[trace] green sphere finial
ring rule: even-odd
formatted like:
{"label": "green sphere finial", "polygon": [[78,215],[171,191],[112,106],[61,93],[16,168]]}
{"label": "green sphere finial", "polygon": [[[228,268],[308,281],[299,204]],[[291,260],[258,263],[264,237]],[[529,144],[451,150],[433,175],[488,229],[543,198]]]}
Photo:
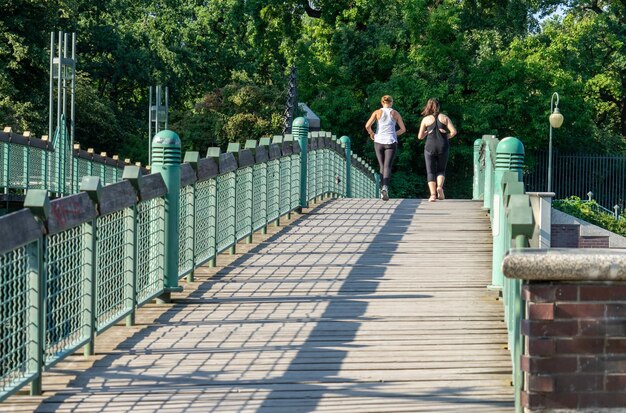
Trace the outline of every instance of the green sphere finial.
{"label": "green sphere finial", "polygon": [[302,117],[297,117],[293,122],[292,126],[301,127],[307,127],[308,129],[309,123],[308,119]]}
{"label": "green sphere finial", "polygon": [[154,146],[154,144],[159,145],[176,146],[181,147],[181,141],[178,135],[174,132],[170,130],[162,130],[155,135],[152,142]]}
{"label": "green sphere finial", "polygon": [[496,154],[516,154],[523,155],[525,154],[524,147],[522,143],[518,138],[512,137],[507,137],[499,142],[496,149]]}

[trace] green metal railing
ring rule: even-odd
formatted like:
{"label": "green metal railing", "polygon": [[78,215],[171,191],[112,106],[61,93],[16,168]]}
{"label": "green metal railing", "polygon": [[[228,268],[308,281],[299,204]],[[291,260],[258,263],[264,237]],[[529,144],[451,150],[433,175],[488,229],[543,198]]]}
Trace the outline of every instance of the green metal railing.
{"label": "green metal railing", "polygon": [[529,246],[529,241],[535,230],[535,225],[529,196],[525,194],[523,181],[524,147],[519,139],[509,137],[500,141],[494,136],[486,135],[481,139],[477,139],[474,144],[474,165],[473,200],[483,200],[483,208],[488,210],[491,222],[493,242],[492,275],[491,289],[500,290],[505,312],[505,318],[508,334],[508,348],[511,355],[513,370],[512,382],[514,387],[516,412],[521,412],[521,392],[523,388],[523,376],[521,368],[521,356],[523,352],[523,342],[521,328],[522,313],[524,305],[521,293],[522,281],[503,277],[502,261],[507,251],[512,248],[524,248]]}
{"label": "green metal railing", "polygon": [[[324,196],[343,196],[350,193],[346,171],[355,170],[354,191],[356,196],[375,197],[377,179],[370,168],[327,132],[308,133],[306,122],[296,118],[294,125],[296,141],[291,136],[247,142],[244,148],[230,144],[226,153],[211,147],[204,159],[196,152],[187,152],[184,163],[180,164],[180,139],[170,131],[159,132],[153,142],[154,173],[144,176],[138,166],[126,166],[122,181],[102,187],[103,176],[84,177],[79,185],[80,193],[49,201],[47,190],[29,190],[26,194],[26,208],[0,218],[0,385],[0,401],[32,382],[31,394],[40,394],[42,372],[83,346],[85,354],[94,354],[94,336],[125,319],[128,326],[133,324],[136,309],[152,299],[169,300],[169,294],[180,290],[178,280],[183,277],[192,280],[194,269],[203,264],[215,265],[217,254],[228,249],[234,253],[237,242],[246,238],[250,241],[254,231],[266,231],[266,226]],[[307,142],[307,150],[302,152],[300,142]]]}
{"label": "green metal railing", "polygon": [[50,192],[61,195],[68,195],[78,192],[80,182],[83,176],[98,176],[103,184],[111,184],[120,180],[126,163],[116,156],[108,157],[104,154],[97,155],[90,149],[85,151],[75,144],[75,148],[71,148],[66,133],[55,134],[51,143],[47,138],[43,139],[33,138],[29,133],[19,134],[13,133],[9,127],[0,132],[0,186],[5,192],[14,191],[25,191],[29,189],[46,189]]}

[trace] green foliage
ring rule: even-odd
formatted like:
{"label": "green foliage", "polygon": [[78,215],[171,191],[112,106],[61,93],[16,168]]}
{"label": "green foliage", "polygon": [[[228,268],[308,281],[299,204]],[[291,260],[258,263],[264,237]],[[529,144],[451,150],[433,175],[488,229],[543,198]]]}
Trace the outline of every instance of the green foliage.
{"label": "green foliage", "polygon": [[583,201],[578,197],[574,196],[567,199],[554,201],[552,204],[554,208],[573,216],[579,218],[597,226],[619,235],[626,236],[626,220],[622,219],[616,220],[612,214],[603,211],[599,205],[594,200],[588,201]]}
{"label": "green foliage", "polygon": [[186,150],[195,150],[205,153],[207,148],[213,146],[226,147],[229,142],[239,142],[243,145],[247,139],[257,139],[261,137],[281,133],[282,129],[282,114],[285,97],[282,89],[276,86],[254,83],[248,80],[229,84],[222,88],[206,93],[202,99],[197,102],[192,110],[176,111],[172,114],[172,128],[178,131]]}
{"label": "green foliage", "polygon": [[[299,101],[307,103],[321,118],[323,129],[352,137],[352,149],[376,165],[373,149],[363,126],[382,95],[391,93],[409,131],[401,138],[391,188],[393,196],[427,196],[422,143],[415,139],[426,99],[437,96],[460,132],[452,143],[446,187],[448,197],[470,197],[473,141],[484,134],[519,137],[528,151],[547,148],[551,93],[558,91],[561,97],[559,106],[566,120],[562,128],[554,132],[554,147],[562,152],[626,153],[626,9],[621,1],[593,0],[463,0],[353,0],[349,1],[315,0],[321,19],[306,16],[306,0],[192,0],[180,2],[157,0],[61,0],[54,2],[23,0],[4,0],[0,20],[0,122],[39,135],[47,133],[49,31],[77,32],[78,71],[76,139],[84,146],[147,162],[147,126],[148,86],[167,85],[170,91],[170,126],[180,134],[185,148],[204,152],[207,147],[280,133],[289,65],[297,65]],[[550,17],[559,6],[564,13]]]}

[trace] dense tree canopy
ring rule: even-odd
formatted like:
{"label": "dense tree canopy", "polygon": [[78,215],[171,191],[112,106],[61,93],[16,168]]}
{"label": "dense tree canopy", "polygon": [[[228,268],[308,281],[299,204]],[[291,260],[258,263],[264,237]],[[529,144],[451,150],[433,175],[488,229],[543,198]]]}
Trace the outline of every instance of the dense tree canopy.
{"label": "dense tree canopy", "polygon": [[410,131],[403,137],[392,183],[393,196],[423,196],[425,191],[422,143],[415,141],[421,110],[428,97],[439,96],[444,110],[454,121],[460,133],[453,141],[448,186],[452,196],[469,196],[472,142],[483,134],[520,137],[529,151],[547,147],[550,95],[558,90],[566,123],[555,135],[555,146],[565,151],[624,152],[626,131],[626,0],[395,0],[384,2],[376,0],[262,0],[61,0],[46,2],[31,0],[2,0],[0,35],[0,124],[41,135],[47,132],[49,33],[57,30],[78,33],[77,116],[76,138],[82,145],[146,161],[148,86],[160,84],[170,86],[171,127],[180,133],[186,149],[204,150],[209,146],[274,134],[281,130],[289,65],[298,67],[298,97],[321,116],[323,128],[352,138],[354,148],[373,160],[373,149],[362,127],[383,94],[391,94]]}

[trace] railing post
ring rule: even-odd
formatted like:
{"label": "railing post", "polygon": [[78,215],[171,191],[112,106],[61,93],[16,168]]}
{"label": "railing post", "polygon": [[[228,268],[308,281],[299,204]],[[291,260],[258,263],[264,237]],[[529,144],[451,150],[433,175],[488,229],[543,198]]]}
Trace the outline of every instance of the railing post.
{"label": "railing post", "polygon": [[[82,271],[86,286],[85,290],[89,293],[83,298],[83,306],[85,310],[84,323],[84,335],[90,338],[84,348],[84,356],[90,356],[95,354],[96,309],[96,274],[97,228],[97,217],[89,221],[85,229],[85,243],[90,246],[85,251],[83,257],[85,264]],[[99,177],[86,176],[82,178],[79,190],[87,193],[93,203],[97,205],[101,197],[102,186]]]}
{"label": "railing post", "polygon": [[[217,174],[214,179],[215,179],[215,201],[213,205],[213,234],[212,234],[214,242],[213,251],[213,258],[209,262],[209,267],[217,267],[217,253],[218,221],[219,223],[218,214],[219,209],[218,206],[218,189]],[[218,174],[219,176],[220,151],[220,147],[212,147],[207,149],[206,158],[213,158],[217,166]]]}
{"label": "railing post", "polygon": [[179,137],[174,131],[164,130],[156,134],[152,142],[152,172],[161,174],[168,190],[165,200],[164,259],[164,293],[159,297],[159,301],[165,303],[170,301],[172,292],[181,292],[183,288],[178,286],[179,235],[180,183],[181,142]]}
{"label": "railing post", "polygon": [[[506,278],[504,284],[509,291],[505,291],[506,297],[505,307],[508,318],[507,325],[509,333],[509,348],[512,359],[515,408],[516,413],[522,413],[521,395],[523,388],[523,373],[521,365],[521,359],[523,351],[522,322],[524,311],[524,300],[522,296],[522,280]],[[508,211],[509,240],[514,239],[516,249],[528,247],[530,238],[534,236],[535,228],[534,214],[530,198],[527,194],[511,194],[507,203]],[[523,185],[518,185],[519,192],[523,192]]]}
{"label": "railing post", "polygon": [[522,182],[522,171],[524,160],[524,148],[522,143],[516,138],[510,137],[502,140],[498,145],[496,151],[496,162],[494,176],[494,183],[493,200],[491,208],[492,222],[493,251],[492,270],[492,282],[490,287],[498,289],[502,288],[503,282],[503,276],[501,268],[501,263],[505,253],[510,248],[511,242],[508,232],[508,227],[506,221],[506,213],[504,207],[504,176],[508,174],[509,182],[511,182],[511,175],[516,175],[517,182]]}
{"label": "railing post", "polygon": [[293,121],[292,128],[293,136],[298,140],[300,147],[300,208],[308,208],[307,193],[307,183],[308,176],[307,172],[308,166],[307,162],[308,144],[308,135],[309,123],[307,119],[303,117],[298,117]]}
{"label": "railing post", "polygon": [[376,198],[380,192],[381,178],[381,177],[380,173],[376,173],[378,172],[374,173],[375,179],[375,193],[373,197]]}
{"label": "railing post", "polygon": [[3,171],[2,175],[4,180],[3,184],[5,193],[8,193],[10,182],[9,174],[10,170],[9,166],[11,161],[11,146],[10,141],[2,145],[3,151],[3,163],[0,167],[2,167]]}
{"label": "railing post", "polygon": [[532,236],[531,245],[534,248],[550,248],[551,244],[551,207],[552,199],[556,194],[553,192],[530,192],[526,195],[529,195],[534,219],[536,223],[536,229]]}
{"label": "railing post", "polygon": [[474,174],[473,181],[473,200],[480,200],[483,198],[484,186],[484,172],[481,168],[480,161],[480,149],[482,145],[483,139],[477,139],[474,141],[473,164],[473,170]]}
{"label": "railing post", "polygon": [[31,159],[31,152],[30,141],[29,141],[27,146],[24,147],[24,151],[23,170],[22,172],[24,181],[24,188],[25,190],[29,189],[30,180],[29,178]]}
{"label": "railing post", "polygon": [[485,147],[485,163],[484,180],[483,203],[483,209],[490,210],[492,206],[493,196],[493,192],[494,168],[492,162],[492,149],[494,149],[491,142],[495,140],[495,136],[491,135],[484,135],[483,139]]}
{"label": "railing post", "polygon": [[[192,191],[193,195],[193,203],[192,222],[190,226],[193,232],[193,236],[191,237],[192,261],[192,269],[186,278],[187,282],[193,282],[195,278],[196,260],[196,240],[197,236],[196,231],[196,223],[198,208],[196,185],[194,181]],[[200,160],[200,156],[199,152],[193,151],[189,151],[185,153],[184,159],[184,163],[189,163],[197,176],[198,173],[198,164]]]}
{"label": "railing post", "polygon": [[[133,308],[130,314],[127,316],[126,321],[127,326],[135,326],[135,310],[137,306],[137,280],[139,249],[138,226],[138,221],[137,202],[132,207],[132,212],[133,228],[131,236],[129,237],[132,241],[132,246],[131,244],[133,261],[132,265],[131,284],[131,297]],[[123,171],[122,179],[130,182],[137,194],[137,200],[139,198],[141,183],[141,169],[137,166],[132,166],[128,165]]]}
{"label": "railing post", "polygon": [[[237,219],[238,205],[237,201],[238,197],[238,183],[240,180],[239,160],[235,158],[237,161],[237,169],[233,173],[235,174],[234,185],[234,195],[233,199],[234,205],[233,225],[232,244],[229,248],[229,255],[236,255],[237,235]],[[229,143],[227,147],[227,153],[232,153],[238,153],[239,149],[239,143]],[[235,155],[233,154],[233,158]]]}
{"label": "railing post", "polygon": [[[29,308],[27,315],[29,323],[28,332],[31,339],[27,348],[29,364],[28,369],[37,373],[31,384],[30,395],[38,395],[42,394],[42,376],[44,360],[45,332],[46,328],[44,316],[45,279],[46,275],[44,260],[44,237],[40,236],[36,242],[29,245],[27,249],[29,272],[28,280],[29,290],[28,296]],[[40,221],[46,221],[50,213],[50,202],[46,190],[28,190],[24,203],[24,207],[30,209],[34,216]]]}
{"label": "railing post", "polygon": [[341,136],[340,140],[345,150],[346,172],[345,176],[346,184],[346,198],[352,198],[351,172],[351,161],[352,159],[350,138],[347,136]]}

